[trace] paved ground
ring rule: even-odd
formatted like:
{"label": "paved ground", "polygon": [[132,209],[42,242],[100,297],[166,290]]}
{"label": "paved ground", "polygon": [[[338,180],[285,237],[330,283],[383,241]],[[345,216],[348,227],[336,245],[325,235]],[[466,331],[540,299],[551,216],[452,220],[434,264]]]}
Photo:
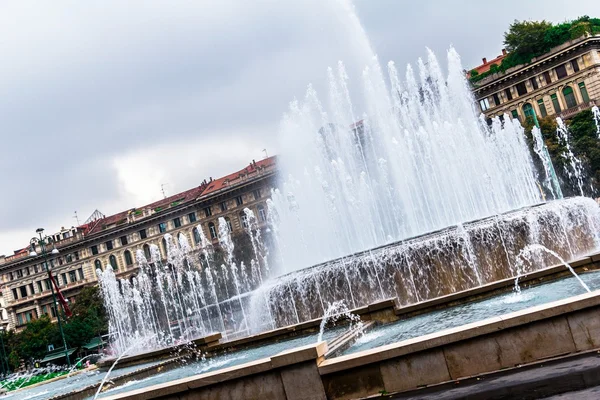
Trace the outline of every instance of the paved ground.
{"label": "paved ground", "polygon": [[542,398],[561,399],[595,399],[600,399],[600,354],[595,352],[582,355],[572,356],[533,365],[485,375],[478,378],[471,378],[463,381],[448,383],[436,386],[398,394],[386,398],[393,399],[450,400],[456,399],[483,400],[516,399],[538,399]]}

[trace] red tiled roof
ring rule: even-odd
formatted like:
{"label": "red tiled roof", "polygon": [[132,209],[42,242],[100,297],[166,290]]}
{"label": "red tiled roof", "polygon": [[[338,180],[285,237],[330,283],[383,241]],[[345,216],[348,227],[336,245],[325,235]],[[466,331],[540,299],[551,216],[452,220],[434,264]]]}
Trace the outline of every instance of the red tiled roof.
{"label": "red tiled roof", "polygon": [[250,163],[246,168],[236,172],[209,182],[207,188],[202,194],[203,197],[227,187],[238,184],[243,178],[263,168],[274,166],[276,163],[276,155],[262,160]]}
{"label": "red tiled roof", "polygon": [[471,71],[475,70],[476,71],[480,74],[484,73],[490,70],[491,66],[494,64],[500,66],[500,65],[502,61],[507,55],[507,54],[503,49],[503,54],[500,55],[493,59],[489,61],[486,60],[488,59],[483,59],[484,62],[480,65],[476,67],[469,70],[467,74],[470,78],[471,72]]}
{"label": "red tiled roof", "polygon": [[168,197],[135,209],[123,211],[88,224],[93,226],[86,226],[87,233],[84,229],[84,234],[88,235],[97,233],[103,230],[107,227],[120,222],[126,222],[130,212],[137,209],[141,210],[144,209],[150,210],[165,209],[169,207],[174,203],[180,204],[195,200],[201,196],[204,196],[236,183],[242,177],[257,171],[262,168],[275,165],[276,161],[276,155],[262,160],[253,162],[247,167],[239,171],[218,179],[207,182],[206,180],[199,186],[177,194]]}

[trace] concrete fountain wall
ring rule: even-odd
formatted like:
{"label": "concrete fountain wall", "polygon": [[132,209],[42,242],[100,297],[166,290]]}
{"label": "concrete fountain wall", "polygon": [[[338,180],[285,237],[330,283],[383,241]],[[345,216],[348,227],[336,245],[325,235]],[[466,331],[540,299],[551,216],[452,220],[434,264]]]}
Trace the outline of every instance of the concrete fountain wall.
{"label": "concrete fountain wall", "polygon": [[461,291],[542,268],[559,262],[556,256],[544,251],[528,251],[526,256],[520,256],[521,251],[531,245],[542,245],[565,260],[570,260],[591,252],[598,247],[598,228],[600,224],[600,209],[593,200],[585,198],[574,198],[548,203],[457,226],[367,251],[284,276],[260,288],[253,297],[268,303],[268,313],[264,311],[265,304],[257,300],[253,312],[254,318],[272,318],[277,326],[289,325],[320,317],[331,303],[342,300],[351,308],[360,307],[385,298],[396,298],[399,305],[406,305]]}

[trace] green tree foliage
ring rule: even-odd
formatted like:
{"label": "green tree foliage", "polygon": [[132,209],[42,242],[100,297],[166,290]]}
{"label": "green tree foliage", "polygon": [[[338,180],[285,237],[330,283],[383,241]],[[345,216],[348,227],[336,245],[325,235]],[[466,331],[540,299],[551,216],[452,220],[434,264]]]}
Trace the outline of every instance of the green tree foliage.
{"label": "green tree foliage", "polygon": [[478,75],[471,75],[471,82],[474,83],[496,72],[504,72],[510,68],[528,63],[533,59],[570,40],[576,39],[587,34],[600,34],[600,19],[587,16],[583,16],[574,20],[561,23],[556,25],[546,21],[521,21],[515,20],[509,27],[508,31],[504,33],[504,43],[509,53],[502,61],[498,68]]}
{"label": "green tree foliage", "polygon": [[75,303],[72,307],[72,316],[66,320],[64,331],[67,342],[70,347],[78,347],[87,343],[91,339],[100,335],[108,330],[106,312],[100,292],[99,287],[95,286],[90,286],[83,289],[77,297]]}
{"label": "green tree foliage", "polygon": [[17,350],[21,358],[27,361],[31,359],[39,359],[44,357],[48,350],[48,345],[53,344],[55,345],[60,342],[57,340],[59,336],[57,325],[52,323],[46,315],[44,315],[40,318],[32,321],[28,323],[23,331],[18,334],[19,338],[19,344]]}
{"label": "green tree foliage", "polygon": [[[591,110],[586,110],[579,113],[567,123],[571,137],[571,145],[573,153],[581,160],[584,168],[584,189],[587,195],[595,195],[600,192],[600,141],[597,136],[596,128]],[[566,147],[560,143],[556,134],[557,124],[553,117],[539,118],[540,129],[565,196],[580,195],[575,181],[571,180],[566,172],[567,160],[563,157]],[[529,146],[532,142],[531,131],[534,121],[527,121],[525,125]],[[533,161],[541,177],[542,167],[538,157],[534,154]]]}

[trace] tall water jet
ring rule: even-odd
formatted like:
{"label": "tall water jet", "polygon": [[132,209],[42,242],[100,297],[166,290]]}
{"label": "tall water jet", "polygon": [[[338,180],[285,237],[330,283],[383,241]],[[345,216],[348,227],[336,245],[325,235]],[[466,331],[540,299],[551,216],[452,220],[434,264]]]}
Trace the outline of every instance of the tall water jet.
{"label": "tall water jet", "polygon": [[565,149],[562,155],[566,162],[565,165],[565,172],[571,182],[573,180],[576,185],[581,196],[585,195],[583,187],[583,169],[581,161],[578,157],[576,157],[572,151],[570,134],[567,127],[561,118],[556,117],[557,127],[556,133],[559,140],[559,143],[565,147]]}
{"label": "tall water jet", "polygon": [[388,85],[376,57],[372,59],[363,76],[365,114],[359,122],[344,66],[340,63],[336,71],[330,70],[327,102],[323,102],[311,86],[302,102],[293,102],[281,125],[284,151],[281,158],[282,184],[274,191],[272,212],[276,213],[277,226],[275,230],[283,259],[279,273],[285,273],[330,259],[458,223],[540,202],[540,194],[535,181],[531,158],[524,137],[524,130],[517,121],[495,119],[490,128],[477,117],[458,54],[451,48],[447,55],[448,72],[444,73],[435,55],[429,50],[426,62],[419,61],[416,71],[408,66],[405,79],[401,80],[394,64],[388,64]]}
{"label": "tall water jet", "polygon": [[592,109],[593,118],[596,125],[598,137],[600,140],[600,108],[597,106],[593,106]]}
{"label": "tall water jet", "polygon": [[541,160],[544,174],[543,184],[546,189],[553,199],[562,198],[560,186],[556,177],[553,173],[554,170],[551,158],[545,146],[543,137],[540,128],[536,126],[532,127],[533,146],[533,150]]}

